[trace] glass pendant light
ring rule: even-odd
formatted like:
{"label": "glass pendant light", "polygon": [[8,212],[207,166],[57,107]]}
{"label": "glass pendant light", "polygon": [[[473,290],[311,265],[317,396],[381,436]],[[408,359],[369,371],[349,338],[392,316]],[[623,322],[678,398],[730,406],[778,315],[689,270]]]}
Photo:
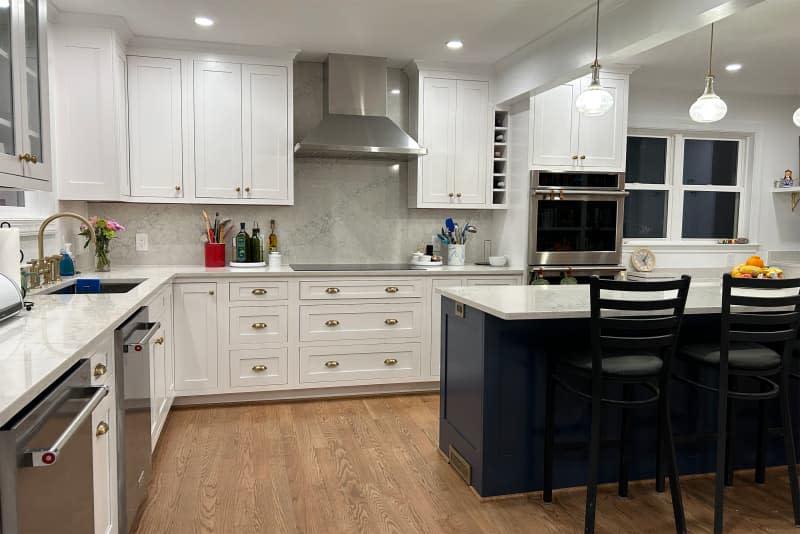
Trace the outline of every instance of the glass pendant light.
{"label": "glass pendant light", "polygon": [[714,77],[712,73],[713,42],[714,36],[714,25],[712,22],[711,27],[711,36],[709,56],[709,65],[708,72],[705,78],[705,89],[703,93],[692,105],[689,110],[689,114],[692,120],[699,123],[711,123],[716,122],[724,118],[727,112],[727,104],[714,92]]}
{"label": "glass pendant light", "polygon": [[798,127],[800,127],[800,107],[794,112],[793,116],[793,120],[794,124]]}
{"label": "glass pendant light", "polygon": [[589,86],[578,97],[576,101],[576,108],[583,116],[600,116],[608,112],[613,105],[614,101],[612,94],[601,85],[599,79],[599,74],[600,66],[598,60],[599,30],[599,14],[600,0],[597,0],[596,11],[596,28],[595,51],[595,60],[591,67],[592,73],[592,80]]}

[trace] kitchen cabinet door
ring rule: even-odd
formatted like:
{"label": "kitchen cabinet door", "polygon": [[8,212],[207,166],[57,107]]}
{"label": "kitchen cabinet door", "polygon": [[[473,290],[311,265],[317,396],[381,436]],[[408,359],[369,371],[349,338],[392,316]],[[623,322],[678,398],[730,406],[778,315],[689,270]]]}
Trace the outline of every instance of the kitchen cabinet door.
{"label": "kitchen cabinet door", "polygon": [[288,111],[288,71],[286,67],[242,65],[242,125],[244,198],[261,199],[288,202],[290,183],[288,143],[290,115]]}
{"label": "kitchen cabinet door", "polygon": [[418,163],[421,174],[421,186],[422,204],[446,204],[454,202],[455,153],[456,149],[456,134],[455,136],[458,89],[456,80],[432,78],[425,78],[421,103],[422,108],[421,140],[421,145],[428,149],[428,154],[420,158]]}
{"label": "kitchen cabinet door", "polygon": [[[627,126],[627,92],[628,80],[601,75],[601,85],[614,96],[614,103],[611,109],[603,115],[598,117],[579,116],[578,141],[579,163],[582,168],[596,168],[624,172],[625,161]],[[581,78],[581,90],[587,89],[591,81],[590,77]]]}
{"label": "kitchen cabinet door", "polygon": [[431,316],[431,335],[430,358],[430,372],[432,376],[440,376],[441,344],[441,295],[436,292],[436,288],[451,287],[459,287],[463,285],[463,280],[459,278],[432,279]]}
{"label": "kitchen cabinet door", "polygon": [[163,415],[167,403],[166,380],[165,369],[166,371],[165,330],[163,324],[152,338],[150,349],[150,371],[151,393],[151,446],[154,451],[163,421],[162,413]]}
{"label": "kitchen cabinet door", "polygon": [[130,195],[136,197],[183,198],[183,168],[181,66],[181,60],[133,56],[128,56],[129,137],[130,155]]}
{"label": "kitchen cabinet door", "polygon": [[218,386],[218,360],[217,283],[181,283],[174,285],[174,313],[175,387],[178,392],[214,392]]}
{"label": "kitchen cabinet door", "polygon": [[116,450],[116,425],[114,393],[113,388],[95,409],[92,415],[92,425],[93,439],[92,443],[93,465],[94,523],[94,534],[113,534],[117,532],[117,473]]}
{"label": "kitchen cabinet door", "polygon": [[194,68],[195,169],[196,190],[195,196],[199,198],[242,198],[242,66],[239,64],[203,61],[194,61]]}
{"label": "kitchen cabinet door", "polygon": [[532,129],[532,167],[575,167],[578,154],[578,123],[577,112],[574,107],[574,103],[580,91],[580,81],[575,81],[568,84],[561,85],[534,96],[532,100],[533,106],[531,117]]}
{"label": "kitchen cabinet door", "polygon": [[487,182],[490,171],[488,164],[489,142],[489,89],[488,82],[458,80],[457,85],[457,107],[455,127],[454,182],[452,191],[455,192],[455,203],[461,205],[481,205],[485,203],[487,192]]}

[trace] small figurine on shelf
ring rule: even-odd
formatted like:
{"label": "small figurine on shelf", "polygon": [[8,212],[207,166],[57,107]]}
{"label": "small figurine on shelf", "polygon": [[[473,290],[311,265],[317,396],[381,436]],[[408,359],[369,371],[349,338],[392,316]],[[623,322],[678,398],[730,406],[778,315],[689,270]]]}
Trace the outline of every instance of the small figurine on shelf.
{"label": "small figurine on shelf", "polygon": [[784,177],[782,181],[781,187],[793,187],[794,183],[791,169],[787,169],[784,174]]}

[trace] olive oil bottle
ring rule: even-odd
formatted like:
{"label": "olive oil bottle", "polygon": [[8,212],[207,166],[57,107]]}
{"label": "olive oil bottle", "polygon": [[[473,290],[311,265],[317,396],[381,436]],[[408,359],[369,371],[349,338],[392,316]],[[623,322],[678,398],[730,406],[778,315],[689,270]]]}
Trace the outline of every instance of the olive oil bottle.
{"label": "olive oil bottle", "polygon": [[254,222],[254,226],[252,230],[252,235],[250,239],[251,247],[251,262],[264,262],[264,238],[260,233],[260,229]]}
{"label": "olive oil bottle", "polygon": [[271,232],[268,237],[269,245],[269,251],[270,253],[274,252],[278,252],[278,239],[275,233],[275,221],[274,219],[270,221],[270,228]]}
{"label": "olive oil bottle", "polygon": [[234,257],[236,262],[243,263],[250,261],[249,257],[250,255],[250,243],[251,239],[245,229],[245,224],[243,221],[240,225],[240,230],[235,237],[234,243],[235,243]]}

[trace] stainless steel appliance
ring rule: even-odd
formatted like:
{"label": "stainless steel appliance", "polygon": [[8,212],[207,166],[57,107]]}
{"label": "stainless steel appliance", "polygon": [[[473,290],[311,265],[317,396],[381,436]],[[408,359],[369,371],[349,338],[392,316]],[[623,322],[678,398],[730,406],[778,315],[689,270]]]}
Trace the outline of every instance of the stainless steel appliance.
{"label": "stainless steel appliance", "polygon": [[119,529],[122,534],[127,534],[136,521],[140,507],[146,496],[151,473],[151,432],[150,341],[160,327],[159,322],[148,322],[148,308],[142,307],[115,331],[115,381],[117,397],[117,434]]}
{"label": "stainless steel appliance", "polygon": [[621,262],[624,201],[624,173],[565,172],[531,171],[531,201],[529,232],[529,265],[534,266],[563,265],[573,266],[586,265],[617,265]]}
{"label": "stainless steel appliance", "polygon": [[23,309],[23,296],[21,291],[14,281],[0,273],[0,322],[16,315]]}
{"label": "stainless steel appliance", "polygon": [[96,433],[92,427],[92,413],[109,391],[106,386],[91,386],[90,361],[82,359],[49,388],[0,429],[0,531],[6,534],[48,533],[71,534],[85,534],[94,532],[93,460],[93,442]]}

